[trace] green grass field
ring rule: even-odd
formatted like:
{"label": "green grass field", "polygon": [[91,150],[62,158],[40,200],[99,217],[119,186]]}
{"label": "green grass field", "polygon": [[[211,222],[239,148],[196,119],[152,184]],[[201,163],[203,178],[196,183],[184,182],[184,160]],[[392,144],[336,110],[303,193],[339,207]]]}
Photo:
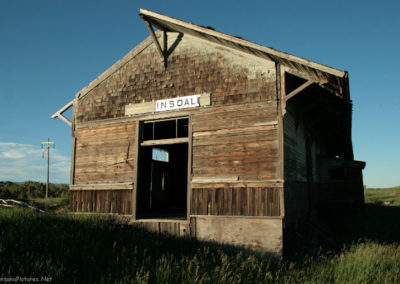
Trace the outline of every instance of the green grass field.
{"label": "green grass field", "polygon": [[398,206],[400,206],[400,186],[391,188],[375,189],[372,188],[365,190],[365,194],[366,202],[371,203],[383,205]]}
{"label": "green grass field", "polygon": [[[385,192],[375,189],[367,190],[365,211],[345,221],[340,229],[346,245],[339,251],[310,256],[302,256],[292,260],[277,262],[267,257],[244,251],[239,252],[226,247],[203,243],[190,239],[181,239],[168,236],[160,236],[136,229],[118,225],[109,220],[92,217],[76,216],[61,214],[39,214],[29,210],[0,210],[0,278],[14,277],[49,277],[56,283],[295,283],[400,283],[400,225],[400,208],[397,204],[400,187]],[[388,205],[384,203],[388,196],[396,200]]]}

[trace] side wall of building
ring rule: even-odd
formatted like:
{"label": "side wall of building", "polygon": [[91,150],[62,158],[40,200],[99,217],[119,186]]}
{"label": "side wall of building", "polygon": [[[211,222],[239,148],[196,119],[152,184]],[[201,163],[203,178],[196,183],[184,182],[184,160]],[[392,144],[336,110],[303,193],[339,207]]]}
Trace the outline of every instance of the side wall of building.
{"label": "side wall of building", "polygon": [[[347,110],[351,109],[351,102],[344,91],[335,92],[320,83],[307,88],[286,102],[286,112],[284,116],[284,175],[285,183],[284,190],[286,214],[285,219],[285,232],[286,240],[294,245],[302,245],[297,242],[300,236],[310,233],[310,222],[314,222],[317,216],[337,216],[338,212],[347,212],[342,206],[352,209],[362,204],[364,200],[363,195],[362,169],[365,163],[353,161],[353,155],[350,135],[351,131],[351,113]],[[337,82],[336,89],[341,90],[343,83]]]}

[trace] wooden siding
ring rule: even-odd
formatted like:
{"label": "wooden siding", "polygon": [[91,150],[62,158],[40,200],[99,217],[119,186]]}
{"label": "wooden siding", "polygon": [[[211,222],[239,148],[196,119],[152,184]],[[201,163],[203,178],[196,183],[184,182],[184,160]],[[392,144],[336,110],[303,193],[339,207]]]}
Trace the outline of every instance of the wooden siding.
{"label": "wooden siding", "polygon": [[225,187],[221,188],[193,188],[192,192],[191,215],[213,215],[236,216],[280,216],[280,188],[270,188],[262,187],[258,188],[252,187]]}
{"label": "wooden siding", "polygon": [[304,123],[298,116],[297,119],[294,113],[287,111],[284,117],[284,173],[285,181],[307,182],[306,149],[306,141]]}
{"label": "wooden siding", "polygon": [[76,144],[76,155],[74,169],[74,180],[75,184],[114,183],[133,182],[134,178],[134,168],[137,150],[135,145],[136,127],[136,122],[124,123],[109,125],[98,126],[94,128],[80,128],[75,130]]}
{"label": "wooden siding", "polygon": [[[74,177],[75,184],[98,184],[136,182],[135,171],[137,149],[135,144],[136,126],[139,120],[163,118],[178,116],[184,113],[190,118],[192,133],[191,161],[190,176],[193,180],[205,178],[210,181],[203,186],[189,186],[188,196],[189,214],[195,215],[254,216],[281,216],[282,187],[276,187],[275,183],[279,180],[276,84],[275,67],[274,63],[213,44],[185,35],[168,59],[168,68],[164,67],[153,45],[149,45],[124,65],[102,81],[87,94],[83,94],[78,100],[75,116],[76,155]],[[160,113],[146,113],[124,118],[125,106],[129,104],[134,104],[200,93],[211,93],[211,106]],[[220,186],[221,176],[236,177],[240,184]],[[199,205],[204,194],[210,197],[215,203],[206,203],[206,212],[203,204]],[[84,193],[74,193],[77,198],[84,198]],[[78,210],[90,210],[88,206],[80,206]],[[169,39],[169,45],[175,40],[173,35]],[[208,205],[213,212],[207,212]]]}
{"label": "wooden siding", "polygon": [[[198,39],[189,35],[184,35],[168,59],[168,65],[166,69],[154,45],[148,45],[148,40],[143,43],[144,49],[132,56],[125,64],[98,83],[86,96],[84,92],[78,100],[75,120],[78,124],[90,121],[125,117],[125,106],[129,104],[135,104],[169,98],[205,93],[211,93],[211,105],[215,106],[276,100],[275,71],[275,66],[273,62],[242,53],[237,51]],[[176,34],[168,32],[168,47],[171,48],[176,39]]]}
{"label": "wooden siding", "polygon": [[278,149],[276,117],[277,117],[276,107],[276,103],[254,103],[245,105],[238,106],[214,108],[195,113],[192,117],[193,143],[193,167],[192,171],[193,177],[212,177],[222,175],[236,175],[241,180],[264,180],[277,178],[277,153]]}
{"label": "wooden siding", "polygon": [[71,212],[87,212],[106,213],[131,214],[133,209],[132,198],[132,190],[103,190],[99,191],[93,190],[86,190],[82,191],[76,190],[78,191],[71,191]]}

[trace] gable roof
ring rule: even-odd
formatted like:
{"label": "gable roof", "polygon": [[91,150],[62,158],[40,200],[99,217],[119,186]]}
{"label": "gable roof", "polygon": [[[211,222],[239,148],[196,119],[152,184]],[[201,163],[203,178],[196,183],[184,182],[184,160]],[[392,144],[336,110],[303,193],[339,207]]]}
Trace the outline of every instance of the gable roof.
{"label": "gable roof", "polygon": [[[347,76],[347,72],[343,71],[299,57],[251,42],[246,40],[197,25],[180,20],[145,9],[140,9],[140,17],[145,21],[152,24],[160,30],[187,34],[212,42],[219,44],[272,61],[305,73],[310,73],[319,78],[323,78],[327,75],[331,75],[343,78]],[[153,44],[153,38],[150,36],[146,39],[95,79],[87,86],[80,90],[76,95],[76,99],[82,98],[92,91],[98,85],[106,79],[149,46]],[[67,119],[61,115],[73,105],[74,99],[50,117],[56,118]],[[155,36],[160,37],[162,31],[156,31]],[[65,122],[71,124],[70,120]]]}
{"label": "gable roof", "polygon": [[197,25],[186,22],[170,17],[145,9],[140,9],[140,17],[149,22],[159,29],[163,30],[179,32],[185,34],[189,34],[210,41],[261,57],[269,59],[281,64],[287,66],[313,73],[320,71],[339,77],[344,77],[346,72],[321,64],[302,58],[267,47],[236,37]]}

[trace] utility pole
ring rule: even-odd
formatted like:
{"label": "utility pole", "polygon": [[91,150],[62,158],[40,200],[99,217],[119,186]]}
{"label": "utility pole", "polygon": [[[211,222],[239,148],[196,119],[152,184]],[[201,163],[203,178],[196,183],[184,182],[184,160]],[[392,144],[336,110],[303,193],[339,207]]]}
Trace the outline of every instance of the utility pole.
{"label": "utility pole", "polygon": [[43,150],[42,154],[42,158],[44,158],[44,154],[47,150],[47,178],[46,189],[46,193],[45,198],[48,199],[49,180],[49,174],[50,156],[50,147],[52,144],[54,149],[55,148],[55,144],[54,142],[50,142],[50,138],[48,138],[47,142],[41,142],[42,146],[46,144],[46,148]]}

